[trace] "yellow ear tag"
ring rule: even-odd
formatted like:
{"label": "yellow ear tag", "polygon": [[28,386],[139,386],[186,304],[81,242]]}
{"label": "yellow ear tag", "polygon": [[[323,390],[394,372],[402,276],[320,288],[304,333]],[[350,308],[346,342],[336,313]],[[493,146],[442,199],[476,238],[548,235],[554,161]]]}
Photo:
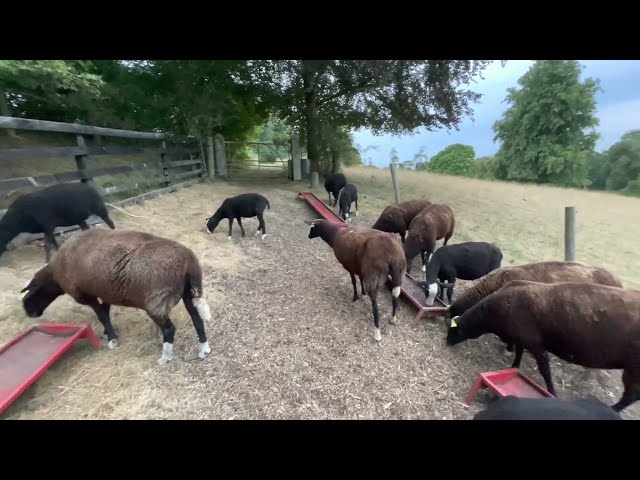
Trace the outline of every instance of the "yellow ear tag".
{"label": "yellow ear tag", "polygon": [[21,298],[24,298],[29,292],[29,290],[26,291],[22,293],[21,294]]}
{"label": "yellow ear tag", "polygon": [[457,322],[456,324],[455,320],[452,319],[451,324],[451,328],[453,328],[457,327]]}

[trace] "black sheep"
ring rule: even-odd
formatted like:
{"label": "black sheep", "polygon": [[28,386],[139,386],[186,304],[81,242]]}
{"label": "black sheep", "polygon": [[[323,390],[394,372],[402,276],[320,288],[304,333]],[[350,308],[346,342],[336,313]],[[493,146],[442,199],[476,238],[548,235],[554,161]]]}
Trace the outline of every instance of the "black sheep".
{"label": "black sheep", "polygon": [[561,400],[553,397],[533,398],[520,398],[510,395],[493,402],[485,410],[478,412],[472,420],[622,420],[621,415],[604,403],[594,398],[585,398],[573,400]]}
{"label": "black sheep", "polygon": [[[347,180],[344,174],[340,173],[334,173],[329,175],[325,179],[324,185],[329,197],[329,205],[334,207],[337,202],[337,200],[340,190],[347,184]],[[332,194],[334,201],[335,199],[335,204],[332,200]]]}
{"label": "black sheep", "polygon": [[214,232],[220,221],[225,218],[229,220],[229,231],[228,238],[232,239],[232,228],[233,220],[236,219],[240,227],[242,233],[242,237],[245,237],[245,232],[240,218],[247,218],[258,217],[259,225],[255,235],[258,235],[262,229],[262,239],[264,240],[266,236],[266,228],[263,215],[265,207],[271,208],[268,199],[261,195],[256,193],[244,193],[234,197],[226,198],[220,206],[212,216],[206,219],[206,226],[207,230],[210,234]]}
{"label": "black sheep", "polygon": [[54,236],[54,230],[58,227],[64,227],[79,225],[82,230],[89,230],[86,220],[93,214],[101,218],[111,229],[115,229],[114,224],[110,218],[103,200],[97,190],[87,183],[66,183],[55,185],[33,192],[22,195],[12,203],[0,221],[0,255],[5,252],[8,244],[11,240],[21,233],[44,234],[46,262],[50,261],[52,249],[59,249]]}
{"label": "black sheep", "polygon": [[342,218],[348,222],[351,222],[350,213],[351,215],[351,204],[355,202],[355,215],[358,216],[358,195],[356,186],[352,183],[348,183],[341,189],[339,193],[337,202],[339,206],[339,214]]}
{"label": "black sheep", "polygon": [[503,255],[499,247],[487,242],[463,242],[465,243],[447,245],[440,248],[432,255],[426,268],[426,281],[417,283],[424,288],[427,297],[426,306],[432,306],[439,287],[446,288],[449,303],[451,303],[456,279],[467,280],[476,280],[486,275],[495,269],[500,268]]}

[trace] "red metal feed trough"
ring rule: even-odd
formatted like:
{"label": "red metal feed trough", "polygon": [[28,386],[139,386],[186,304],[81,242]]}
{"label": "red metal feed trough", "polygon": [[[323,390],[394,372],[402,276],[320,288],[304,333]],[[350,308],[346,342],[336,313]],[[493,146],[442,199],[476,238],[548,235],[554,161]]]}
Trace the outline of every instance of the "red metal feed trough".
{"label": "red metal feed trough", "polygon": [[20,334],[0,348],[0,414],[10,405],[56,361],[79,339],[87,339],[95,349],[100,349],[100,343],[90,325],[79,324],[41,323]]}
{"label": "red metal feed trough", "polygon": [[[425,315],[434,314],[443,314],[447,307],[445,303],[437,296],[436,300],[441,306],[426,307],[426,296],[423,289],[417,284],[417,280],[413,278],[410,274],[406,273],[405,278],[401,287],[401,295],[418,310],[418,312],[409,326],[414,327]],[[324,219],[334,224],[344,226],[348,226],[346,222],[341,218],[323,202],[318,199],[312,192],[299,192],[298,196],[303,198],[314,210],[319,215]],[[391,288],[390,278],[387,282],[387,287]]]}
{"label": "red metal feed trough", "polygon": [[524,374],[517,368],[510,368],[501,370],[481,373],[477,378],[474,383],[465,399],[464,403],[470,405],[477,392],[481,389],[487,388],[496,394],[501,397],[512,395],[518,397],[530,398],[553,397],[553,395]]}

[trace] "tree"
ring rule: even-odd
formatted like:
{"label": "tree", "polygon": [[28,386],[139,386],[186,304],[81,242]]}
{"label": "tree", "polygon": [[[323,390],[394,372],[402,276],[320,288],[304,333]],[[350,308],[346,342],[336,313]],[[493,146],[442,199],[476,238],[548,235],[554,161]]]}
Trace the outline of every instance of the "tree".
{"label": "tree", "polygon": [[447,147],[433,156],[427,167],[427,171],[435,173],[442,173],[452,175],[474,176],[475,172],[475,152],[472,146],[458,144],[454,144]]}
{"label": "tree", "polygon": [[313,170],[320,171],[322,160],[322,126],[347,129],[368,128],[376,134],[385,132],[395,134],[410,133],[420,127],[430,130],[442,127],[457,127],[464,116],[471,114],[470,104],[480,99],[480,95],[460,87],[470,83],[491,61],[411,60],[309,60],[271,61],[250,61],[250,70],[245,82],[261,86],[261,97],[280,117],[295,125],[307,144],[307,151]]}
{"label": "tree", "polygon": [[596,105],[595,94],[600,89],[599,81],[589,78],[580,82],[581,65],[576,61],[545,60],[536,62],[518,81],[520,89],[510,88],[506,100],[512,105],[494,125],[495,139],[503,142],[495,159],[497,163],[495,171],[503,179],[557,184],[567,186],[587,186],[588,159],[594,149],[598,136],[594,129],[599,124],[595,114]]}
{"label": "tree", "polygon": [[485,179],[489,180],[494,178],[493,163],[494,157],[490,156],[483,156],[485,157],[480,157],[475,160],[475,178]]}
{"label": "tree", "polygon": [[[104,84],[101,77],[90,72],[90,63],[82,61],[52,60],[0,60],[0,114],[4,116],[34,117],[60,121],[73,121],[84,113],[77,107],[85,98],[99,99]],[[15,132],[9,131],[10,135],[14,136]],[[85,106],[91,102],[84,102]]]}
{"label": "tree", "polygon": [[631,185],[630,190],[636,190],[638,181],[640,178],[640,131],[635,130],[625,133],[620,140],[609,148],[605,155],[607,164],[605,171],[606,176],[605,187],[608,190],[612,190],[619,191],[624,190]]}

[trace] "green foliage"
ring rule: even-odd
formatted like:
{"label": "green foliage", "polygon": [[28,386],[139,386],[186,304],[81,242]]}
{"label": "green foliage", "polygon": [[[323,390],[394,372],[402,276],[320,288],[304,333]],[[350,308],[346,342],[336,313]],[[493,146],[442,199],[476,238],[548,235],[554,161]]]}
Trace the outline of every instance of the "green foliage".
{"label": "green foliage", "polygon": [[479,157],[475,162],[475,170],[474,175],[476,178],[485,179],[489,180],[494,178],[493,167],[493,163],[494,157],[488,156],[483,157]]}
{"label": "green foliage", "polygon": [[454,144],[447,147],[432,157],[431,161],[427,164],[427,171],[437,173],[442,173],[452,175],[474,176],[476,167],[475,162],[475,152],[472,146],[458,144]]}
{"label": "green foliage", "polygon": [[489,65],[490,61],[450,60],[307,60],[274,61],[260,60],[249,62],[250,69],[245,81],[262,89],[260,95],[271,109],[297,129],[306,140],[308,155],[316,170],[327,164],[327,155],[335,157],[332,149],[322,145],[324,131],[337,132],[365,127],[376,133],[409,133],[420,127],[431,130],[441,127],[457,127],[464,117],[472,113],[470,104],[481,98],[479,94],[462,88]]}
{"label": "green foliage", "polygon": [[266,123],[257,127],[256,128],[251,138],[252,141],[257,142],[271,143],[272,147],[261,146],[260,151],[260,160],[266,162],[273,163],[281,159],[285,161],[289,158],[289,144],[292,134],[291,128],[286,125],[282,120],[276,117],[270,117]]}
{"label": "green foliage", "polygon": [[495,174],[501,179],[584,187],[588,185],[589,158],[593,151],[598,136],[594,129],[599,124],[595,114],[596,105],[595,94],[599,89],[599,81],[590,79],[580,82],[581,65],[576,61],[538,61],[519,80],[520,89],[510,88],[506,99],[512,105],[494,125],[495,139],[503,142],[496,158]]}
{"label": "green foliage", "polygon": [[620,141],[610,147],[606,153],[607,165],[607,175],[605,185],[606,190],[613,190],[617,191],[624,190],[631,192],[635,191],[637,187],[635,181],[640,178],[640,131],[630,131],[623,135]]}

